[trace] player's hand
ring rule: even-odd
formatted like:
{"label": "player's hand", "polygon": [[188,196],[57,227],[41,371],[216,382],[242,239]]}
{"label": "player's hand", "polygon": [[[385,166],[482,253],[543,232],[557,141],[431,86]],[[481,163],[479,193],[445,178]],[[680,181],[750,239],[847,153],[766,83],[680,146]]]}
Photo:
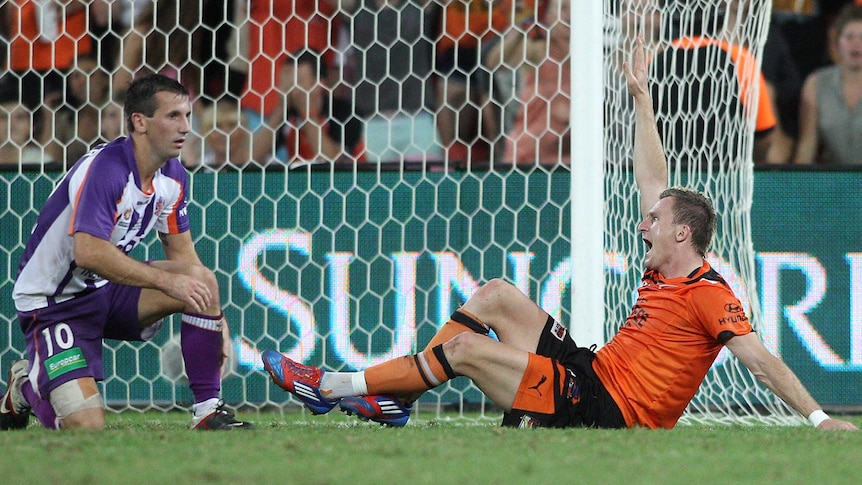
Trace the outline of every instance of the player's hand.
{"label": "player's hand", "polygon": [[648,85],[643,36],[638,35],[635,48],[632,54],[632,58],[631,62],[624,62],[623,67],[629,92],[635,99],[645,96],[649,96]]}
{"label": "player's hand", "polygon": [[817,428],[819,430],[835,430],[854,431],[858,431],[858,428],[853,424],[849,422],[841,420],[835,419],[827,419],[820,424]]}
{"label": "player's hand", "polygon": [[181,274],[172,274],[168,281],[167,287],[163,291],[170,296],[184,302],[191,307],[192,310],[198,313],[202,313],[213,304],[213,296],[208,286],[199,280],[187,275]]}

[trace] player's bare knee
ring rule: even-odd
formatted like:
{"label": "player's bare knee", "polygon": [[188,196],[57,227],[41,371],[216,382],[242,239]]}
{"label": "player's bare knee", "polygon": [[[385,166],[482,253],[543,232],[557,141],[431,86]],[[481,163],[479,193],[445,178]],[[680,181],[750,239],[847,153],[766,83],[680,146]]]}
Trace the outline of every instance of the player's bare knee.
{"label": "player's bare knee", "polygon": [[513,302],[520,301],[520,298],[524,297],[523,293],[514,286],[503,279],[495,278],[490,280],[479,288],[464,306],[464,308],[480,318],[486,324],[491,325],[494,321],[498,320],[501,313],[505,314],[505,309]]}
{"label": "player's bare knee", "polygon": [[480,312],[495,309],[500,303],[502,298],[509,293],[510,284],[499,278],[495,278],[490,280],[479,288],[473,295],[468,302],[468,306],[472,307],[474,312]]}
{"label": "player's bare knee", "polygon": [[195,265],[191,267],[191,276],[197,279],[207,285],[213,293],[217,295],[219,290],[218,281],[214,272],[210,269],[204,266]]}
{"label": "player's bare knee", "polygon": [[60,421],[60,429],[78,429],[101,430],[106,427],[106,423],[104,410],[100,408],[91,408],[76,412]]}
{"label": "player's bare knee", "polygon": [[443,344],[443,350],[447,360],[454,371],[458,374],[463,374],[464,367],[473,362],[478,346],[488,341],[487,337],[470,332],[465,332],[457,335]]}

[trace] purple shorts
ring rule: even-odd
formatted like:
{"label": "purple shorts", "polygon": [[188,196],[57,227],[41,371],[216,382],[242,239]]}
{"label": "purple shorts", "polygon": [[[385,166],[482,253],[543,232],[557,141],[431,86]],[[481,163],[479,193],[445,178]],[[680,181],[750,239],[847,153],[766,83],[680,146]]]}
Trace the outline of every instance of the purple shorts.
{"label": "purple shorts", "polygon": [[78,298],[30,312],[18,312],[19,321],[26,340],[27,351],[32,368],[39,368],[34,387],[43,398],[47,398],[51,390],[64,383],[80,378],[91,377],[98,381],[103,380],[104,374],[102,363],[103,339],[114,339],[128,341],[144,340],[138,318],[138,304],[142,288],[109,283],[104,286]]}

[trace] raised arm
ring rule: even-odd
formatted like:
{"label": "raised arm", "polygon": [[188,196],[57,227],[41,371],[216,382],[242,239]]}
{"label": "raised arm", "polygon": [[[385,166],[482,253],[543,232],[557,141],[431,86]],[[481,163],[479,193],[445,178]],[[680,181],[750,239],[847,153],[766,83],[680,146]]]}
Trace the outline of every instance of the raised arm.
{"label": "raised arm", "polygon": [[856,426],[848,422],[830,418],[822,413],[822,408],[813,398],[790,368],[780,359],[769,352],[763,345],[758,335],[752,332],[748,334],[731,338],[725,346],[770,390],[801,414],[813,420],[812,424],[816,423],[817,429],[830,430],[857,430]]}
{"label": "raised arm", "polygon": [[811,164],[815,163],[818,151],[819,135],[817,127],[818,121],[818,114],[816,96],[817,74],[813,72],[806,80],[803,87],[801,95],[799,114],[799,136],[796,151],[794,158],[794,163],[799,164]]}
{"label": "raised arm", "polygon": [[644,49],[642,36],[639,36],[631,61],[623,64],[628,89],[634,100],[635,106],[635,129],[633,163],[635,179],[640,195],[640,206],[642,215],[647,213],[652,206],[657,202],[662,191],[668,187],[668,173],[667,162],[660,137],[657,129],[652,100],[648,84]]}

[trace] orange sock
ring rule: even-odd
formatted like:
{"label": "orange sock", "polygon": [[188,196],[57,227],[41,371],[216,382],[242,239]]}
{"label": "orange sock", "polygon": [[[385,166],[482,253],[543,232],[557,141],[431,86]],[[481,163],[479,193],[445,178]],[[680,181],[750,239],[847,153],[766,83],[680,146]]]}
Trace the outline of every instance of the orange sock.
{"label": "orange sock", "polygon": [[425,391],[438,386],[456,376],[443,353],[442,344],[419,353],[398,358],[367,368],[364,372],[368,395],[387,394],[408,395]]}
{"label": "orange sock", "polygon": [[[445,362],[445,368],[452,371],[442,352],[442,344],[450,340],[458,334],[471,331],[485,335],[489,333],[490,329],[469,312],[459,309],[453,313],[450,320],[442,326],[438,332],[434,335],[421,354],[410,355],[380,364],[369,368],[365,370],[365,377],[369,395],[377,393],[373,389],[390,394],[397,394],[404,403],[408,405],[416,400],[426,391],[438,385],[423,379],[417,368],[417,359],[421,355],[426,355],[425,360],[439,362],[439,359],[435,359],[434,349],[439,347],[439,354]],[[435,372],[439,384],[454,377],[454,373],[450,376],[445,373]],[[447,375],[445,379],[438,376],[442,375]]]}
{"label": "orange sock", "polygon": [[461,309],[453,313],[452,318],[440,328],[440,329],[432,338],[424,350],[427,350],[446,342],[458,334],[470,331],[487,335],[490,330],[473,315]]}

